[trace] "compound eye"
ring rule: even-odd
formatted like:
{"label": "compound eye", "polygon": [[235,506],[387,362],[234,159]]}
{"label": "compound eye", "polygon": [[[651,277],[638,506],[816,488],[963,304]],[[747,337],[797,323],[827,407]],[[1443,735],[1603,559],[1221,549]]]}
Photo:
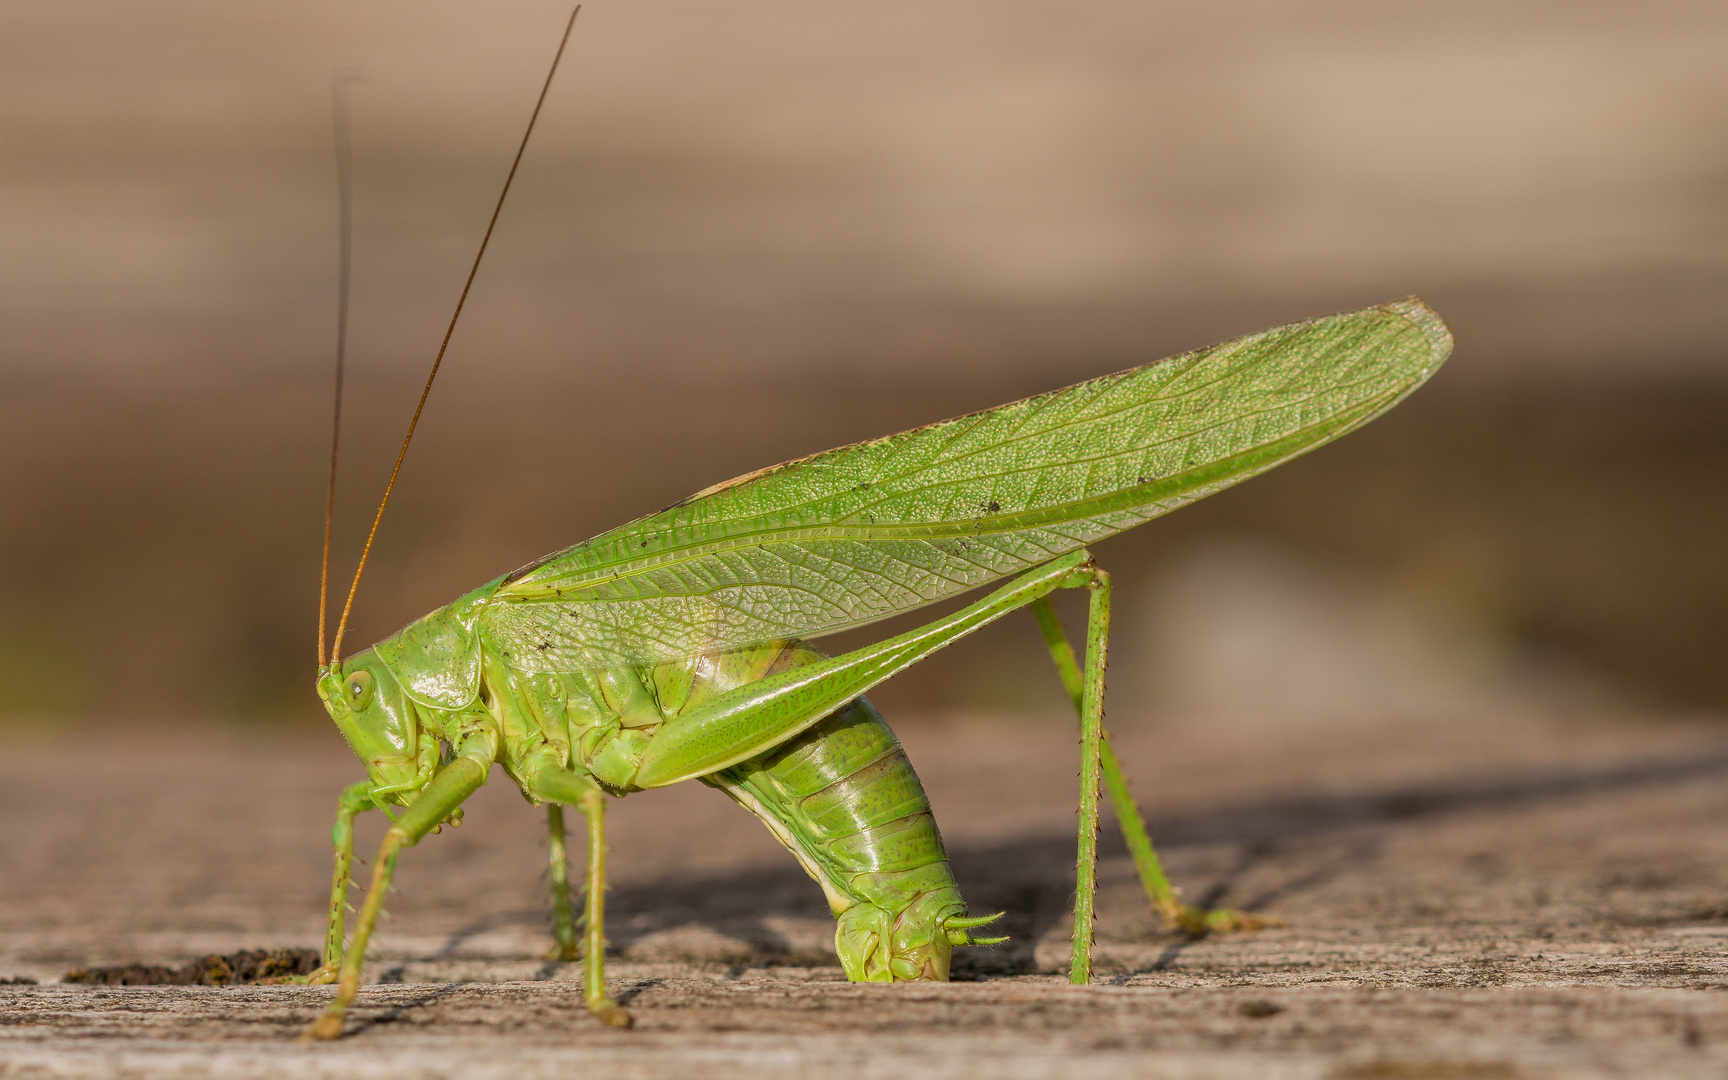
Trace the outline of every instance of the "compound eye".
{"label": "compound eye", "polygon": [[373,678],[370,672],[362,669],[347,676],[344,685],[347,705],[350,711],[356,712],[364,710],[371,700],[373,688]]}

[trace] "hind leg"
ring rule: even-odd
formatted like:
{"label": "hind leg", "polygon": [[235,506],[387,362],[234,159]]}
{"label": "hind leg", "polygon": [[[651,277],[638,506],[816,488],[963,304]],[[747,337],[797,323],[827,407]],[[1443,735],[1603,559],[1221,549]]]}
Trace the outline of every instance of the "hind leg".
{"label": "hind leg", "polygon": [[[1211,931],[1249,930],[1282,925],[1279,920],[1228,909],[1203,909],[1181,904],[1180,891],[1169,882],[1106,733],[1100,729],[1099,757],[1104,785],[1151,907],[1169,929],[1179,929],[1196,936]],[[1048,600],[1042,597],[1030,605],[1059,674],[1077,711],[1083,713],[1084,678],[1075,654]]]}

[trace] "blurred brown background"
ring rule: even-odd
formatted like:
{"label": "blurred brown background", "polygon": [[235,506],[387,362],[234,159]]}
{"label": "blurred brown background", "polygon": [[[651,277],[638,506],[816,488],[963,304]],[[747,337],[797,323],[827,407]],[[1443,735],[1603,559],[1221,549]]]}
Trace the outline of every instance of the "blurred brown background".
{"label": "blurred brown background", "polygon": [[[1728,707],[1728,499],[1728,8],[1718,2],[1131,2],[595,3],[586,8],[409,460],[348,640],[356,647],[520,564],[746,469],[970,410],[1293,319],[1420,292],[1451,321],[1459,349],[1434,384],[1364,433],[1099,549],[1122,585],[1112,715],[1381,711],[1420,716],[1492,699],[1559,709]],[[336,217],[330,110],[331,74],[352,66],[357,201],[350,385],[335,578],[345,578],[566,13],[558,4],[75,2],[0,7],[0,715],[31,726],[84,715],[323,722],[310,689],[335,310]],[[886,708],[1047,708],[1058,700],[1029,624],[996,627],[876,695]]]}

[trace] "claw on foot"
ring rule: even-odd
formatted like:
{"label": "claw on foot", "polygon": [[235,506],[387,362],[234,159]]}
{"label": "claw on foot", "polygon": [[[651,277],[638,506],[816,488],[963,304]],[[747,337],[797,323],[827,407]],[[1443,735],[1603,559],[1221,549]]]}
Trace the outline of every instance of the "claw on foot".
{"label": "claw on foot", "polygon": [[335,1012],[327,1011],[309,1026],[301,1035],[298,1041],[302,1043],[335,1040],[341,1036],[343,1025],[343,1014]]}
{"label": "claw on foot", "polygon": [[339,974],[339,967],[326,965],[304,976],[288,976],[269,981],[297,985],[326,985],[336,982]]}
{"label": "claw on foot", "polygon": [[1167,919],[1173,929],[1178,929],[1196,938],[1212,933],[1224,933],[1284,927],[1285,923],[1278,918],[1228,909],[1202,909],[1183,906],[1175,919]]}
{"label": "claw on foot", "polygon": [[629,1028],[633,1026],[634,1018],[626,1009],[608,998],[589,1002],[588,1008],[598,1020],[607,1026],[621,1028]]}

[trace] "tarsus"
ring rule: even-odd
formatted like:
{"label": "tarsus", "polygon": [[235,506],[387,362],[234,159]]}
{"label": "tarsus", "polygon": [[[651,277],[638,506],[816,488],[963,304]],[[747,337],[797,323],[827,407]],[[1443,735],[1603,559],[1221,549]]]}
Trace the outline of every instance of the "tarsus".
{"label": "tarsus", "polygon": [[345,602],[328,662],[334,666],[339,657],[341,644],[361,576],[373,545],[381,520],[415,430],[505,201],[581,7],[577,5],[572,12],[486,230],[412,418],[369,532]]}

